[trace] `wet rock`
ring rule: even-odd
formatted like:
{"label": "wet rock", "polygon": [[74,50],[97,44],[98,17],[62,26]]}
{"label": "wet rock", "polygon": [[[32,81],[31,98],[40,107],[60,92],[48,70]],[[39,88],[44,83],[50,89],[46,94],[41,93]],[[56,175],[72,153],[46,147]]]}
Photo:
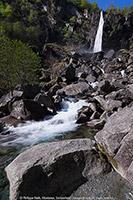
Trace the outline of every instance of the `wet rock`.
{"label": "wet rock", "polygon": [[58,95],[54,95],[52,98],[54,104],[56,108],[56,110],[60,110],[61,108],[61,104],[62,100],[61,96]]}
{"label": "wet rock", "polygon": [[87,122],[89,120],[89,116],[88,118],[84,113],[80,113],[80,116],[79,114],[76,122],[78,124],[79,124]]}
{"label": "wet rock", "polygon": [[95,138],[98,144],[99,144],[99,148],[106,154],[109,160],[112,164],[116,171],[118,172],[132,184],[133,184],[133,174],[131,168],[133,160],[133,150],[132,145],[133,147],[133,132],[132,128],[133,120],[133,104],[130,104],[130,105],[124,108],[120,111],[113,114],[108,118],[103,130],[102,130],[96,134]]}
{"label": "wet rock", "polygon": [[33,119],[36,121],[43,120],[46,114],[45,115],[45,111],[43,107],[42,105],[41,107],[41,104],[35,101],[31,100],[25,100],[27,99],[23,100],[24,102],[25,108],[29,111],[32,118]]}
{"label": "wet rock", "polygon": [[89,120],[93,113],[93,110],[88,106],[83,106],[82,108],[78,110],[78,114],[76,123],[81,124],[79,123],[84,123],[88,121],[89,121]]}
{"label": "wet rock", "polygon": [[51,110],[51,113],[56,113],[56,108],[51,98],[45,93],[39,93],[34,99],[34,101],[39,102],[37,103],[41,103],[39,104],[48,110]]}
{"label": "wet rock", "polygon": [[77,187],[84,183],[92,177],[94,177],[100,174],[106,173],[111,170],[107,163],[100,162],[99,159],[96,155],[95,146],[94,148],[95,142],[88,139],[77,139],[73,140],[66,140],[58,142],[44,143],[37,145],[21,154],[11,163],[6,167],[7,176],[10,182],[10,200],[17,200],[21,196],[27,196],[31,197],[35,196],[44,197],[54,197],[67,196],[71,194]]}
{"label": "wet rock", "polygon": [[[17,119],[9,115],[7,116],[6,116],[2,118],[1,119],[2,123],[6,124],[5,125],[5,126],[9,126],[9,125],[13,126],[17,126],[19,123],[23,123],[23,120],[21,119]],[[6,131],[2,133],[5,134],[7,133],[8,135],[9,132],[5,130]]]}
{"label": "wet rock", "polygon": [[57,91],[57,94],[62,95],[70,96],[83,95],[88,92],[89,88],[89,85],[85,82],[79,82],[79,83],[67,85],[67,86]]}

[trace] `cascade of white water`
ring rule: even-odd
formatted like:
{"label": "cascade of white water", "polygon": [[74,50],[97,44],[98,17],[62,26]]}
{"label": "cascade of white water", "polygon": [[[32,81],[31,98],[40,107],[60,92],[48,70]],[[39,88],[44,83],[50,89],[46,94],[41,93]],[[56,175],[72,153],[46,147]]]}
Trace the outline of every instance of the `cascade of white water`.
{"label": "cascade of white water", "polygon": [[103,11],[101,11],[100,16],[99,24],[96,36],[95,40],[94,47],[93,51],[94,53],[102,51],[102,42],[103,28],[104,22],[103,15]]}
{"label": "cascade of white water", "polygon": [[44,119],[43,121],[37,122],[33,121],[29,121],[23,124],[21,124],[17,127],[11,127],[10,130],[13,133],[10,136],[3,138],[2,144],[6,146],[8,146],[11,144],[21,144],[27,146],[33,145],[34,144],[39,143],[42,141],[47,141],[52,139],[63,134],[64,133],[70,131],[74,131],[78,126],[78,124],[76,124],[76,119],[77,111],[83,106],[87,106],[88,104],[89,103],[84,100],[80,100],[76,102],[70,101],[64,101],[62,104],[62,110],[60,111],[54,116],[48,119]]}

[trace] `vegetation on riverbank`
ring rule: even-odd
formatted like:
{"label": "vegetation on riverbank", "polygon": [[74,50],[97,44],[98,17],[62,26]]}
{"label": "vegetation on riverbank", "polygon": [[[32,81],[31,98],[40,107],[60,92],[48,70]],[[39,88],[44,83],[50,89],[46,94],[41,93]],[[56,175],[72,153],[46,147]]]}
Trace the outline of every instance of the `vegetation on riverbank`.
{"label": "vegetation on riverbank", "polygon": [[[48,0],[44,2],[43,0],[17,0],[13,1],[5,0],[0,2],[0,39],[3,46],[0,50],[1,57],[0,66],[1,77],[0,84],[1,85],[0,92],[2,94],[7,91],[14,87],[18,84],[36,82],[38,78],[37,76],[36,70],[47,67],[43,64],[46,63],[46,55],[44,55],[43,48],[46,43],[56,43],[60,45],[71,46],[85,46],[85,48],[92,48],[95,33],[97,26],[99,9],[96,1],[91,4],[86,0],[68,0],[59,2],[54,0]],[[111,7],[106,10],[106,13],[123,15],[133,13],[133,6],[125,7],[121,10],[111,5]],[[113,38],[116,33],[121,31],[122,26],[117,26],[112,24],[110,28],[105,26],[105,28],[111,32],[106,34]],[[19,75],[18,76],[14,70],[18,71]],[[22,78],[23,74],[27,76],[24,78]],[[120,29],[117,31],[118,27]],[[89,33],[91,29],[91,34]]]}

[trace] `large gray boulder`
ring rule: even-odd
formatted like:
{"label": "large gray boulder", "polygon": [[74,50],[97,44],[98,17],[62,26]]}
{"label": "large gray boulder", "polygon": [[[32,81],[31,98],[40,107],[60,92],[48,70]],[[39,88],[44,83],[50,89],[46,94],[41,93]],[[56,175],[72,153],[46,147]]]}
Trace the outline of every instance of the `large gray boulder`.
{"label": "large gray boulder", "polygon": [[127,85],[125,89],[121,89],[117,91],[114,91],[107,95],[105,97],[106,100],[110,100],[110,99],[114,100],[118,100],[122,102],[122,107],[123,107],[130,104],[133,100],[133,89],[132,91],[133,87],[132,84],[128,84],[130,85]]}
{"label": "large gray boulder", "polygon": [[126,107],[124,108],[120,111],[113,114],[108,118],[103,130],[102,130],[96,134],[95,138],[98,144],[100,149],[106,154],[109,160],[112,164],[116,170],[118,172],[132,184],[133,184],[133,103]]}
{"label": "large gray boulder", "polygon": [[11,109],[10,116],[14,117],[16,119],[22,119],[26,120],[32,118],[30,116],[30,112],[27,112],[29,111],[25,108],[24,101],[22,100],[18,100],[20,101],[15,101],[10,107]]}
{"label": "large gray boulder", "polygon": [[12,101],[14,101],[22,98],[23,92],[21,91],[13,90],[12,94],[10,91],[8,94],[4,95],[0,98],[0,111],[2,111],[6,113],[7,113],[9,112],[8,107],[9,103]]}
{"label": "large gray boulder", "polygon": [[66,140],[57,142],[45,143],[40,144],[35,146],[21,154],[11,163],[6,167],[6,171],[10,184],[10,200],[17,200],[24,196],[33,197],[33,196],[40,197],[47,197],[64,196],[69,195],[79,186],[85,182],[91,177],[104,173],[110,170],[110,166],[106,163],[100,161],[98,155],[95,150],[95,142],[89,139],[77,139],[73,140]]}
{"label": "large gray boulder", "polygon": [[72,96],[79,95],[83,95],[88,92],[89,88],[89,85],[85,82],[79,82],[75,84],[73,84],[67,85],[67,86],[57,91],[57,94],[61,95]]}

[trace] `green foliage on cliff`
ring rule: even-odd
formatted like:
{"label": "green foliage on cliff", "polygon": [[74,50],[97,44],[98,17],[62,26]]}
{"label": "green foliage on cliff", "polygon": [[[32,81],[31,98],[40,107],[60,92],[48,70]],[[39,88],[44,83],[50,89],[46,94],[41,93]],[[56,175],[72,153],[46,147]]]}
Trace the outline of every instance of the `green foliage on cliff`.
{"label": "green foliage on cliff", "polygon": [[71,3],[78,6],[78,7],[83,8],[90,8],[90,2],[89,4],[88,0],[67,0],[67,2]]}
{"label": "green foliage on cliff", "polygon": [[73,24],[74,24],[76,20],[76,16],[72,16],[74,17],[70,18],[70,23]]}
{"label": "green foliage on cliff", "polygon": [[87,1],[89,0],[81,0],[81,2],[80,7],[83,8],[89,8],[90,6],[89,2]]}
{"label": "green foliage on cliff", "polygon": [[[27,49],[29,46],[33,49],[30,51],[38,52],[42,53],[42,50],[45,43],[52,42],[60,41],[66,45],[66,43],[71,45],[76,44],[80,42],[84,42],[86,37],[86,29],[90,29],[93,22],[89,19],[89,15],[93,11],[94,17],[99,9],[96,1],[91,4],[86,0],[65,0],[61,1],[49,0],[0,0],[0,32],[3,37],[8,38],[4,44],[7,45],[7,52],[10,48],[9,54],[5,51],[5,59],[10,60],[8,56],[14,57],[11,53],[16,51],[12,41],[16,41],[16,48],[17,42],[21,40],[21,46],[24,50],[24,45],[27,45]],[[110,12],[114,12],[116,13],[121,12],[122,14],[129,13],[133,12],[133,6],[129,7],[126,7],[121,10],[113,6],[107,10]],[[60,11],[61,6],[66,6],[67,10],[70,7],[65,5],[68,3],[73,12],[68,13],[64,8]],[[16,78],[14,78],[13,85],[17,84]],[[115,31],[115,28],[112,29],[112,35]],[[76,11],[80,12],[78,17]],[[2,54],[4,50],[0,50]],[[29,63],[28,58],[26,63]],[[6,82],[2,79],[4,82],[2,85]],[[1,67],[5,65],[0,65]],[[7,82],[5,87],[7,87]],[[13,70],[13,63],[12,68]]]}
{"label": "green foliage on cliff", "polygon": [[0,3],[0,12],[3,17],[13,17],[14,13],[13,9],[11,5],[7,3],[3,4],[2,0]]}
{"label": "green foliage on cliff", "polygon": [[38,55],[34,53],[30,47],[26,44],[20,41],[16,40],[10,40],[10,39],[6,37],[1,35],[0,38],[0,82],[1,90],[11,90],[18,84],[30,83],[34,83],[38,80],[37,75],[36,73],[40,66],[40,59]]}
{"label": "green foliage on cliff", "polygon": [[128,7],[126,6],[120,11],[124,14],[126,14],[133,13],[133,6]]}
{"label": "green foliage on cliff", "polygon": [[90,1],[86,0],[65,0],[69,3],[71,3],[81,8],[86,9],[90,9],[94,11],[95,10],[99,10],[99,8],[97,2],[93,2],[92,4],[88,2]]}
{"label": "green foliage on cliff", "polygon": [[96,11],[100,10],[99,9],[97,2],[93,2],[91,5],[91,9]]}
{"label": "green foliage on cliff", "polygon": [[113,14],[118,13],[125,15],[129,15],[127,14],[133,13],[133,6],[127,7],[129,6],[125,6],[123,9],[119,9],[121,8],[119,7],[116,8],[112,2],[110,8],[109,7],[106,11],[110,13],[115,13]]}

